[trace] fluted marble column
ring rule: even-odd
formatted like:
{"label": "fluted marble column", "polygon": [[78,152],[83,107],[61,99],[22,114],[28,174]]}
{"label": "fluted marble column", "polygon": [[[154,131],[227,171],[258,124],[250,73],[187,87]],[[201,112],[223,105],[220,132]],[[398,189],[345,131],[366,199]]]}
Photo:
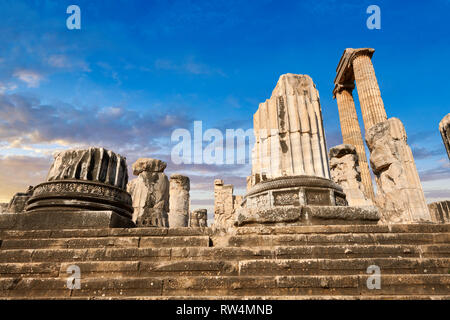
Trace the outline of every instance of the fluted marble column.
{"label": "fluted marble column", "polygon": [[449,159],[450,159],[450,113],[449,113],[440,121],[439,126],[439,130],[441,134]]}
{"label": "fluted marble column", "polygon": [[366,131],[374,125],[383,121],[387,120],[387,117],[380,91],[371,59],[374,49],[359,49],[354,55],[352,65],[361,108],[365,129]]}
{"label": "fluted marble column", "polygon": [[374,192],[365,150],[364,143],[362,137],[352,92],[354,85],[349,85],[347,86],[340,86],[336,88],[334,94],[337,101],[342,134],[343,138],[343,143],[352,145],[355,147],[361,172],[361,181],[364,187],[365,194],[369,199],[374,199]]}
{"label": "fluted marble column", "polygon": [[283,176],[306,175],[321,177],[330,179],[329,169],[319,96],[312,79],[308,75],[285,74],[280,77],[271,98],[260,104],[258,109],[254,116],[254,127],[256,142],[252,154],[252,166],[253,184],[266,179],[270,179]]}

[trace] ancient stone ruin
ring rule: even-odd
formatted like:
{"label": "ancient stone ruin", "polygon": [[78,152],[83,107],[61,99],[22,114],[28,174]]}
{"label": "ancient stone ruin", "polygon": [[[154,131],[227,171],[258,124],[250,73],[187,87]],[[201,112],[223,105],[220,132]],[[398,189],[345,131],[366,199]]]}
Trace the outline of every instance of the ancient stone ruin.
{"label": "ancient stone ruin", "polygon": [[1,217],[18,229],[47,229],[81,227],[133,227],[134,223],[131,220],[133,210],[131,196],[125,189],[128,179],[126,158],[105,149],[92,147],[88,149],[73,149],[60,152],[55,154],[53,163],[47,176],[47,181],[37,185],[32,189],[32,194],[26,202],[25,211],[9,218],[5,214]]}
{"label": "ancient stone ruin", "polygon": [[341,144],[330,149],[329,153],[330,163],[330,172],[333,181],[342,187],[344,192],[346,195],[346,200],[350,206],[372,206],[373,204],[371,200],[366,195],[364,186],[361,180],[361,174],[358,156],[355,148],[353,145]]}
{"label": "ancient stone ruin", "polygon": [[450,113],[449,113],[440,121],[439,126],[439,130],[441,134],[441,135],[450,161]]}
{"label": "ancient stone ruin", "polygon": [[179,174],[174,174],[170,176],[169,203],[169,225],[171,228],[178,227],[188,227],[189,215],[190,201],[190,197],[189,193],[190,189],[190,179],[186,176]]}
{"label": "ancient stone ruin", "polygon": [[149,158],[140,158],[132,165],[133,174],[139,177],[130,181],[127,186],[127,190],[131,195],[133,202],[133,215],[132,220],[140,227],[146,226],[165,227],[169,227],[168,211],[169,213],[169,181],[167,177],[164,173],[167,164],[161,160]]}
{"label": "ancient stone ruin", "polygon": [[365,187],[366,195],[375,200],[370,175],[365,163],[366,159],[362,138],[352,94],[356,82],[366,134],[365,139],[368,147],[371,152],[370,161],[372,169],[376,177],[378,194],[377,192],[376,203],[382,214],[382,222],[391,223],[426,221],[431,221],[419,178],[412,154],[407,142],[407,137],[403,125],[399,119],[393,118],[388,120],[375,73],[371,59],[375,50],[370,48],[352,49],[345,49],[336,70],[335,87],[333,93],[337,100],[344,143],[350,144],[355,146],[360,161],[361,173],[361,179]]}
{"label": "ancient stone ruin", "polygon": [[195,210],[190,213],[189,226],[190,227],[207,227],[207,209],[198,209],[196,210]]}
{"label": "ancient stone ruin", "polygon": [[[208,228],[207,209],[190,210],[190,178],[181,174],[165,175],[166,162],[151,158],[139,158],[131,167],[136,178],[128,182],[126,158],[103,148],[73,149],[56,153],[46,181],[14,196],[10,203],[0,206],[0,299],[120,299],[129,298],[152,299],[411,299],[449,299],[450,233],[449,215],[450,201],[434,202],[427,206],[403,124],[396,118],[387,118],[371,59],[374,49],[346,49],[338,65],[333,94],[337,101],[344,144],[336,146],[327,151],[318,90],[309,75],[283,74],[268,100],[260,104],[253,117],[256,141],[253,150],[251,175],[247,177],[247,191],[243,196],[233,194],[233,185],[226,185],[222,179],[214,179],[214,224]],[[352,92],[356,82],[365,128],[365,140],[370,153],[370,163],[378,190],[375,196]],[[369,287],[374,266],[380,268],[382,284],[378,289]],[[448,151],[448,115],[441,121],[440,130]],[[80,278],[72,278],[73,270],[79,270]],[[80,287],[73,286],[79,280]]]}
{"label": "ancient stone ruin", "polygon": [[428,204],[428,206],[432,221],[435,223],[450,223],[450,200],[446,200],[446,201],[433,202],[433,203]]}
{"label": "ancient stone ruin", "polygon": [[16,193],[8,204],[5,209],[5,212],[12,213],[20,213],[25,211],[25,207],[27,202],[32,195],[33,193],[33,187],[29,186],[26,192],[22,192]]}
{"label": "ancient stone ruin", "polygon": [[254,116],[255,145],[252,154],[252,186],[246,194],[243,208],[238,209],[236,219],[238,225],[269,224],[277,224],[334,223],[338,221],[345,223],[352,220],[364,221],[375,224],[379,217],[376,208],[349,207],[342,188],[331,180],[319,97],[318,92],[311,78],[306,75],[285,74],[280,77],[270,99],[260,105]]}
{"label": "ancient stone ruin", "polygon": [[377,184],[377,193],[376,202],[378,207],[382,208],[383,215],[382,220],[389,223],[420,222],[431,221],[431,219],[412,154],[411,150],[407,144],[407,137],[402,123],[396,118],[390,118],[371,127],[366,134],[366,141],[371,154],[370,160],[372,169],[375,175]]}
{"label": "ancient stone ruin", "polygon": [[241,206],[242,200],[242,196],[233,195],[233,185],[225,185],[223,179],[214,179],[214,227],[220,229],[228,229],[234,227],[235,221],[235,210]]}

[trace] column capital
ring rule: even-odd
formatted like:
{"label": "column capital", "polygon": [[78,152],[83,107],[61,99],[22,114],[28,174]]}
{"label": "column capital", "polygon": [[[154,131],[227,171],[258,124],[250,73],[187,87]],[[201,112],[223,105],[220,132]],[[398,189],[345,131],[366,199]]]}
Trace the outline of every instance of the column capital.
{"label": "column capital", "polygon": [[376,51],[372,48],[360,48],[356,49],[352,48],[346,48],[343,53],[336,69],[336,76],[334,81],[335,85],[339,84],[352,83],[354,82],[353,66],[352,65],[354,58],[361,55],[366,55],[372,58],[373,54]]}
{"label": "column capital", "polygon": [[333,90],[333,99],[336,99],[336,95],[344,90],[346,90],[350,92],[351,94],[355,87],[355,84],[353,83],[345,83],[343,84],[335,84],[335,86]]}

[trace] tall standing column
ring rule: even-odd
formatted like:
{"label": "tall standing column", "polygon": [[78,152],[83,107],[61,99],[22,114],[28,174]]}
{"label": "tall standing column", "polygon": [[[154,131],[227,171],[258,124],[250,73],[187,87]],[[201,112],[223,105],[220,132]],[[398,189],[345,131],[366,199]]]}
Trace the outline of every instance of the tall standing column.
{"label": "tall standing column", "polygon": [[337,101],[342,134],[343,138],[343,143],[352,145],[355,147],[361,172],[361,181],[364,187],[366,196],[371,199],[375,197],[369,169],[364,145],[358,120],[354,100],[352,95],[352,91],[355,85],[349,85],[345,86],[337,86],[334,93]]}
{"label": "tall standing column", "polygon": [[376,124],[387,120],[387,117],[380,91],[371,59],[374,49],[359,49],[354,55],[352,64],[361,108],[365,129],[366,131]]}

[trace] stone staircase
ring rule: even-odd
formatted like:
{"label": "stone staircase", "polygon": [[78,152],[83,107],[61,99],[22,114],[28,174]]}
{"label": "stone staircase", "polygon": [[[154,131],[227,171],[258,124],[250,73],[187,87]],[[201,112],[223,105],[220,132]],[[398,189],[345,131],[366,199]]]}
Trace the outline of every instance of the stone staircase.
{"label": "stone staircase", "polygon": [[[0,299],[450,299],[450,224],[415,224],[411,225],[359,225],[260,227],[239,228],[234,235],[215,235],[210,228],[173,228],[38,230],[28,231],[0,230]],[[367,289],[367,267],[377,265],[381,271],[381,289]],[[81,269],[81,289],[67,289],[68,269],[73,264]]]}

